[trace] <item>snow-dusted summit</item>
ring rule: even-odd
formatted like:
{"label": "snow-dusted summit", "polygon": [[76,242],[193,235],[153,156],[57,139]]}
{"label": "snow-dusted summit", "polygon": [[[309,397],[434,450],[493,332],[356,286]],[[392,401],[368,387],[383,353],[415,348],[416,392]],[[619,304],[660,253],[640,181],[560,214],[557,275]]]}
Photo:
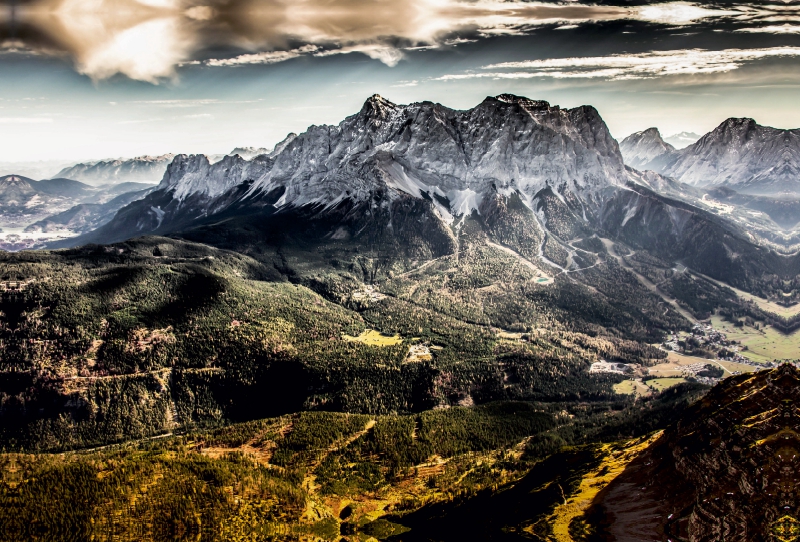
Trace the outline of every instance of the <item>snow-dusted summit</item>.
{"label": "snow-dusted summit", "polygon": [[671,154],[675,152],[675,148],[664,141],[658,129],[654,127],[646,130],[634,133],[624,139],[620,144],[620,150],[627,165],[640,170],[650,170],[657,169],[658,164],[653,164],[653,161],[661,157]]}
{"label": "snow-dusted summit", "polygon": [[229,156],[239,155],[241,157],[247,160],[250,160],[255,157],[261,155],[268,154],[272,151],[266,148],[260,147],[238,147],[229,153]]}
{"label": "snow-dusted summit", "polygon": [[204,156],[181,156],[169,167],[159,188],[173,191],[175,199],[184,199],[192,194],[215,196],[248,180],[254,181],[247,195],[252,197],[278,189],[285,191],[278,205],[334,204],[344,198],[364,198],[377,186],[389,187],[396,192],[419,198],[423,193],[436,194],[453,202],[452,213],[462,214],[478,207],[481,195],[492,189],[506,194],[518,191],[528,200],[546,186],[565,188],[579,194],[596,192],[611,185],[622,185],[626,178],[618,148],[598,113],[591,106],[564,110],[546,103],[508,95],[490,98],[470,111],[456,111],[428,102],[400,107],[376,95],[369,99],[358,114],[350,117],[337,126],[312,126],[304,133],[279,146],[279,152],[252,161],[231,157],[210,166]]}

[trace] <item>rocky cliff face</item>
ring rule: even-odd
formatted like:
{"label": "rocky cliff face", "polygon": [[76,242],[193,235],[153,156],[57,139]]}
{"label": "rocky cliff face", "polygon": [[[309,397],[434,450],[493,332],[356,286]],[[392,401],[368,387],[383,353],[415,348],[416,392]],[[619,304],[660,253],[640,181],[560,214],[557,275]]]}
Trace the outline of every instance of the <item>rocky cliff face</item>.
{"label": "rocky cliff face", "polygon": [[424,192],[450,201],[437,206],[445,221],[477,209],[484,196],[493,188],[507,195],[518,191],[529,201],[547,185],[586,195],[624,182],[625,175],[617,145],[597,112],[589,107],[566,110],[515,96],[503,95],[488,99],[472,110],[461,113],[430,102],[400,107],[376,96],[367,101],[360,113],[347,119],[337,127],[313,127],[290,143],[275,159],[275,166],[255,183],[250,193],[270,192],[279,186],[287,188],[280,204],[300,205],[315,203],[327,205],[347,197],[364,198],[373,187],[373,179],[401,193],[420,198]]}
{"label": "rocky cliff face", "polygon": [[608,538],[619,542],[638,540],[727,541],[796,540],[800,534],[800,505],[798,461],[800,457],[800,412],[797,407],[800,372],[789,364],[773,370],[729,378],[715,388],[681,417],[680,421],[598,496],[596,506],[603,510]]}

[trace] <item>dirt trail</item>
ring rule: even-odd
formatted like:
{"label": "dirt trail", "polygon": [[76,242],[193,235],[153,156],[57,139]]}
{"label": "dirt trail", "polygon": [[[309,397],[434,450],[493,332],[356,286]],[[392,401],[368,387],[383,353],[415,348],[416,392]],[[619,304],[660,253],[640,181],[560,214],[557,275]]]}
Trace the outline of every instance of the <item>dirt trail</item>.
{"label": "dirt trail", "polygon": [[667,303],[677,312],[686,319],[693,324],[697,322],[693,315],[688,311],[680,306],[675,299],[670,298],[660,291],[657,285],[639,273],[620,256],[615,252],[615,242],[605,238],[600,238],[607,250],[610,256],[614,258],[625,269],[634,274],[643,286],[663,299]]}

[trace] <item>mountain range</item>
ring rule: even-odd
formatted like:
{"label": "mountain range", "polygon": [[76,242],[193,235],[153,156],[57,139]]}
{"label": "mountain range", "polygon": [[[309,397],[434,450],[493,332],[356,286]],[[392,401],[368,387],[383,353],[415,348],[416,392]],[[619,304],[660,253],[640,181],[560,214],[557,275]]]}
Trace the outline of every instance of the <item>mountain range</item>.
{"label": "mountain range", "polygon": [[[496,241],[533,260],[541,260],[558,272],[570,273],[591,266],[594,257],[574,243],[593,235],[620,240],[671,262],[679,261],[703,273],[751,291],[771,276],[794,277],[797,258],[783,258],[767,247],[773,240],[754,236],[756,217],[748,215],[745,222],[717,213],[697,194],[664,176],[645,174],[625,166],[623,157],[636,149],[637,165],[644,166],[677,152],[652,129],[627,139],[619,147],[594,107],[567,109],[513,95],[492,96],[471,110],[457,111],[429,102],[400,106],[373,95],[357,113],[335,126],[316,126],[299,135],[292,134],[273,151],[248,160],[235,154],[213,163],[204,155],[178,155],[170,164],[155,191],[121,209],[111,222],[85,235],[50,245],[56,247],[93,243],[112,243],[143,235],[174,235],[248,253],[265,244],[272,246],[303,243],[320,246],[333,243],[359,244],[393,257],[437,257],[455,250],[459,225],[471,215],[480,216]],[[692,147],[708,145],[709,135]]]}
{"label": "mountain range", "polygon": [[157,183],[163,175],[166,168],[173,158],[171,153],[158,156],[142,156],[130,159],[103,160],[94,162],[81,163],[64,168],[55,175],[56,178],[64,178],[71,179],[94,185],[111,184],[116,184],[124,182],[151,183]]}
{"label": "mountain range", "polygon": [[624,139],[620,145],[627,163],[638,169],[649,169],[689,185],[703,188],[723,186],[744,194],[760,196],[777,196],[796,195],[800,193],[800,130],[783,130],[759,125],[752,118],[730,118],[686,148],[677,150],[663,140],[656,128],[633,134]]}
{"label": "mountain range", "polygon": [[684,131],[664,138],[664,141],[669,144],[678,149],[681,149],[694,143],[700,139],[701,135],[691,132]]}

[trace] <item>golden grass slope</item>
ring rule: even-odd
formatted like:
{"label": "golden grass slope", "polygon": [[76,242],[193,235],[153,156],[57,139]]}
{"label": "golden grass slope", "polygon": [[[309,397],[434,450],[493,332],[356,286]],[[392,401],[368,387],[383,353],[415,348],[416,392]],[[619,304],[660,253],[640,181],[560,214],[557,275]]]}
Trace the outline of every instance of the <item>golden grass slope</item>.
{"label": "golden grass slope", "polygon": [[564,497],[564,502],[556,507],[552,514],[546,520],[552,527],[552,540],[556,542],[575,542],[570,533],[570,526],[574,519],[582,515],[588,510],[596,496],[621,473],[643,451],[662,435],[660,431],[649,436],[621,443],[602,445],[598,451],[604,456],[597,468],[584,475],[576,491]]}

